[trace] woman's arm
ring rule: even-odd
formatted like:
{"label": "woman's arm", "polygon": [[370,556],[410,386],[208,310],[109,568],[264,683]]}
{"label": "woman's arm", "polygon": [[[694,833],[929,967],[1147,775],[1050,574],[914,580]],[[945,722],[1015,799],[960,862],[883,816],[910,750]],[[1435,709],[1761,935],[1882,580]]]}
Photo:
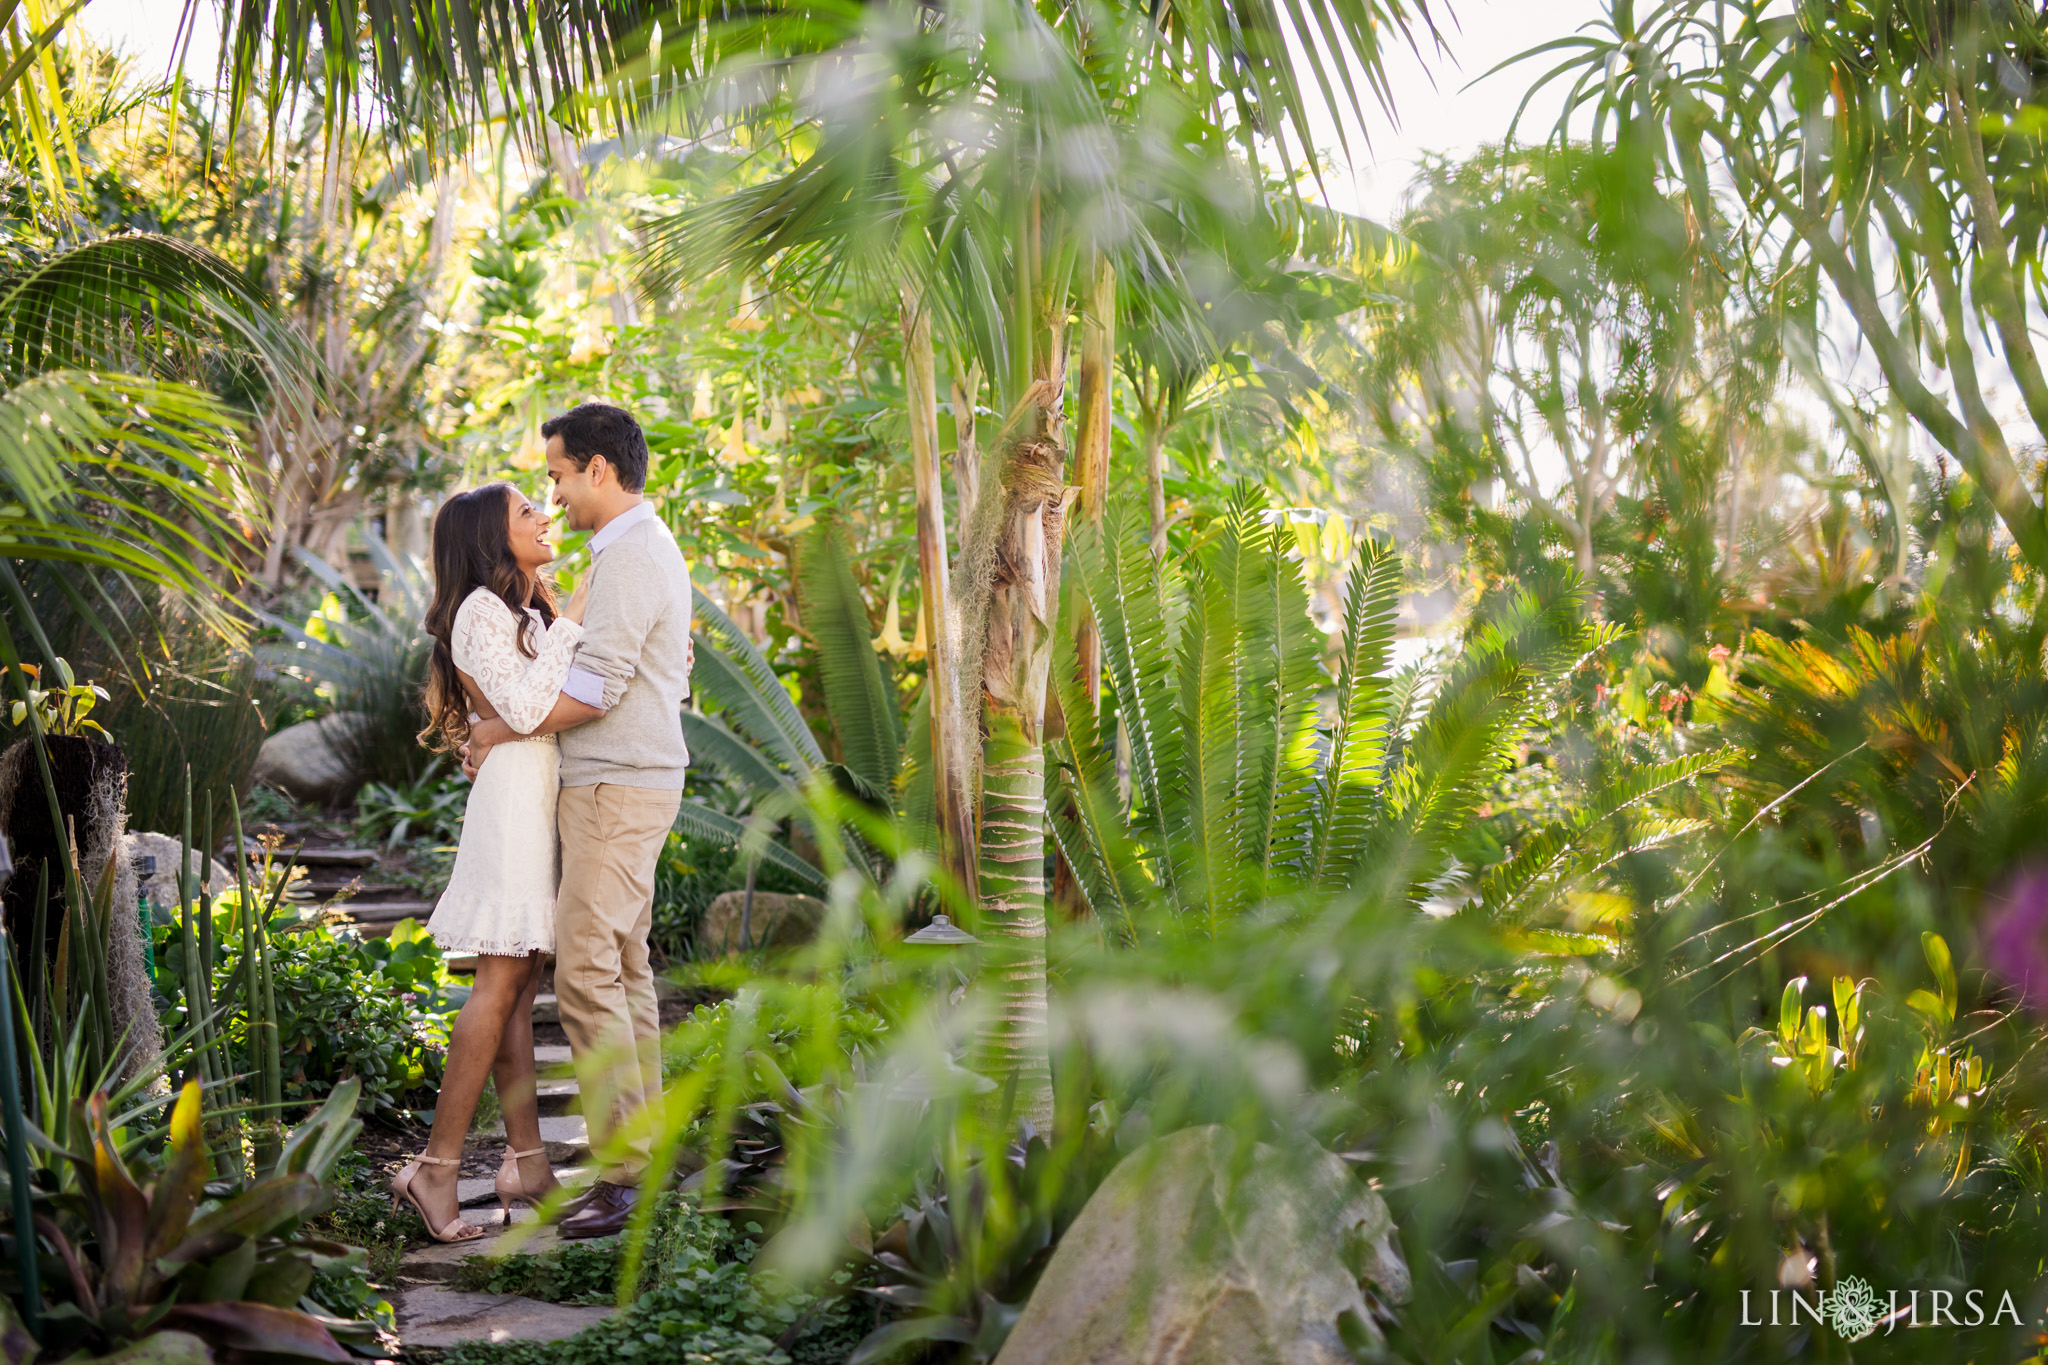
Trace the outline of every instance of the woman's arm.
{"label": "woman's arm", "polygon": [[543,634],[535,657],[528,659],[519,648],[520,623],[509,607],[489,593],[478,592],[465,603],[456,622],[454,655],[466,685],[475,684],[475,694],[490,706],[490,713],[521,735],[531,734],[547,720],[566,678],[582,627],[575,622],[560,618]]}

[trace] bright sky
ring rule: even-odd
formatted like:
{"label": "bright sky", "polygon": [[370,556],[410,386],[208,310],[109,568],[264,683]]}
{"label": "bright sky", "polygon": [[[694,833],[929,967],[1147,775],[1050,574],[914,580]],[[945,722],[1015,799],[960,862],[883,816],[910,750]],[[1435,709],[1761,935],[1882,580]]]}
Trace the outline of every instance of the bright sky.
{"label": "bright sky", "polygon": [[[1397,126],[1375,111],[1364,140],[1352,138],[1359,165],[1352,176],[1339,172],[1326,181],[1334,205],[1386,222],[1397,214],[1402,196],[1423,151],[1465,153],[1503,136],[1529,83],[1547,64],[1531,62],[1482,80],[1493,66],[1543,42],[1568,35],[1605,12],[1604,0],[1434,0],[1433,9],[1450,8],[1444,25],[1447,53],[1427,49],[1421,58],[1404,50],[1390,56],[1390,77],[1399,118]],[[91,0],[80,16],[85,28],[97,38],[135,55],[148,75],[168,70],[182,0]],[[211,0],[203,0],[189,59],[194,77],[211,77],[217,54],[217,25]],[[1558,103],[1554,97],[1533,106],[1524,120],[1525,140],[1540,138],[1555,119]],[[1317,138],[1327,148],[1337,147],[1334,125]]]}

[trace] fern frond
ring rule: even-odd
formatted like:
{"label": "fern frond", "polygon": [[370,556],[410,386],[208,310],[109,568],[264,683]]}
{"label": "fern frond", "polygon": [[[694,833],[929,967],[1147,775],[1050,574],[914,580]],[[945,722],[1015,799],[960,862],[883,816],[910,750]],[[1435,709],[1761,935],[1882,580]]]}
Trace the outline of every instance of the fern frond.
{"label": "fern frond", "polygon": [[1449,840],[1468,819],[1493,781],[1505,770],[1545,691],[1603,639],[1601,632],[1581,619],[1584,589],[1574,580],[1540,598],[1528,589],[1513,595],[1471,633],[1462,656],[1438,693],[1389,785],[1382,827],[1372,839],[1376,875],[1405,887],[1409,897],[1441,872]]}
{"label": "fern frond", "polygon": [[900,757],[896,695],[886,679],[875,648],[866,606],[848,560],[843,535],[833,522],[821,521],[805,542],[797,576],[804,622],[816,648],[825,701],[845,766],[864,795],[885,800],[893,793]]}
{"label": "fern frond", "polygon": [[[1112,751],[1102,742],[1105,728],[1090,723],[1090,704],[1080,682],[1071,635],[1063,632],[1054,646],[1053,679],[1067,724],[1066,737],[1048,743],[1048,823],[1064,857],[1074,870],[1093,913],[1118,937],[1128,942],[1133,933],[1135,903],[1146,881],[1138,848],[1129,838],[1124,813],[1115,797],[1116,781]],[[1113,702],[1113,693],[1105,693],[1105,712]]]}
{"label": "fern frond", "polygon": [[1261,852],[1262,875],[1269,887],[1281,876],[1298,881],[1307,865],[1322,763],[1318,726],[1320,697],[1330,682],[1321,660],[1328,641],[1309,612],[1310,598],[1300,562],[1287,555],[1288,538],[1282,527],[1272,527],[1274,611],[1277,620],[1274,755],[1261,821],[1267,832]]}

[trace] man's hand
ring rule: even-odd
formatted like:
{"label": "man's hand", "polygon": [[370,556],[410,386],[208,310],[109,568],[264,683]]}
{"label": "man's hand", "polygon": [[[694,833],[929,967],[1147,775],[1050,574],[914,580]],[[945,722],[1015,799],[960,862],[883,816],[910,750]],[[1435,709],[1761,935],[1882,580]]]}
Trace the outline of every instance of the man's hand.
{"label": "man's hand", "polygon": [[490,750],[500,744],[517,740],[522,737],[506,722],[499,718],[493,717],[472,723],[469,741],[463,748],[463,772],[473,780],[487,758]]}

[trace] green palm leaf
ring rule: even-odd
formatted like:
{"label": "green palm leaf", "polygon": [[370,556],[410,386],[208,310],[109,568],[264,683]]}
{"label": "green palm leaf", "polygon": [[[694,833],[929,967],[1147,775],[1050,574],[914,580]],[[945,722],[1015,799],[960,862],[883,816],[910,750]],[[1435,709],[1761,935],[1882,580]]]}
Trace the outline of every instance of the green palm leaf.
{"label": "green palm leaf", "polygon": [[865,603],[847,557],[843,536],[831,521],[821,521],[805,541],[797,575],[805,626],[816,647],[825,703],[838,739],[844,766],[867,799],[887,801],[895,786],[900,760],[897,699],[876,651]]}
{"label": "green palm leaf", "polygon": [[696,638],[703,647],[697,654],[698,677],[692,684],[717,703],[740,732],[771,751],[800,782],[826,763],[824,755],[775,671],[758,647],[715,603],[697,589],[693,606],[701,628]]}
{"label": "green palm leaf", "polygon": [[[674,827],[698,840],[735,847],[746,847],[750,828],[746,823],[695,800],[686,798],[681,803]],[[828,880],[820,870],[779,843],[767,839],[761,846],[761,857],[766,861],[800,878],[815,888],[822,890]]]}

